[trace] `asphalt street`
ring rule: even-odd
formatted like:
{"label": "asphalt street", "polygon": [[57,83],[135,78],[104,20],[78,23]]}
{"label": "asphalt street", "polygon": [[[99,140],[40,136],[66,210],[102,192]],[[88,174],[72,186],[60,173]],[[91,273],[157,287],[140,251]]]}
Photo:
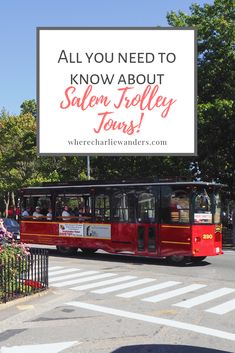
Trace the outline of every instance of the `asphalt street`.
{"label": "asphalt street", "polygon": [[226,250],[223,256],[206,258],[200,265],[170,266],[163,260],[108,254],[100,252],[89,258],[81,253],[71,257],[60,257],[51,249],[49,264],[49,274],[50,286],[49,290],[31,297],[19,299],[14,302],[0,305],[0,341],[1,353],[36,353],[40,352],[89,353],[221,353],[235,353],[235,250]]}

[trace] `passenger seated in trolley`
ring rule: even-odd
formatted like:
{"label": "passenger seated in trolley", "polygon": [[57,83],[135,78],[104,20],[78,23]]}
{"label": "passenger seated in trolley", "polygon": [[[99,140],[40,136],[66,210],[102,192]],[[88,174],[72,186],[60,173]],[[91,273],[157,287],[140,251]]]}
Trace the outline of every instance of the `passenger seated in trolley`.
{"label": "passenger seated in trolley", "polygon": [[44,216],[41,212],[41,210],[39,206],[36,206],[35,211],[33,213],[33,219],[40,219],[44,218]]}
{"label": "passenger seated in trolley", "polygon": [[91,218],[91,211],[89,206],[85,206],[83,203],[81,206],[80,204],[79,211],[79,220],[83,221],[88,220]]}
{"label": "passenger seated in trolley", "polygon": [[65,222],[67,219],[67,221],[71,219],[71,214],[70,214],[68,205],[64,205],[64,208],[62,214],[62,218]]}
{"label": "passenger seated in trolley", "polygon": [[47,216],[46,214],[47,220],[52,220],[52,208],[49,208],[48,211]]}
{"label": "passenger seated in trolley", "polygon": [[30,217],[31,213],[31,211],[30,207],[26,207],[26,208],[22,213],[22,217],[27,218],[25,217]]}

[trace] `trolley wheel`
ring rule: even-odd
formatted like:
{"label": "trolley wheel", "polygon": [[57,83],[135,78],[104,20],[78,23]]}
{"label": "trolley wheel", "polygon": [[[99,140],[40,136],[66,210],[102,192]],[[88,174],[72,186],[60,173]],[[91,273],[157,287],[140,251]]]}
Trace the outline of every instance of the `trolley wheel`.
{"label": "trolley wheel", "polygon": [[91,255],[95,253],[98,249],[86,248],[80,248],[85,255]]}
{"label": "trolley wheel", "polygon": [[168,263],[173,264],[184,264],[186,260],[185,256],[181,255],[172,255],[168,257],[167,258]]}
{"label": "trolley wheel", "polygon": [[199,263],[205,259],[207,257],[205,256],[201,256],[197,257],[191,257],[191,261],[194,263]]}
{"label": "trolley wheel", "polygon": [[56,247],[58,252],[62,255],[75,255],[77,252],[77,248],[71,247],[62,246],[58,246]]}

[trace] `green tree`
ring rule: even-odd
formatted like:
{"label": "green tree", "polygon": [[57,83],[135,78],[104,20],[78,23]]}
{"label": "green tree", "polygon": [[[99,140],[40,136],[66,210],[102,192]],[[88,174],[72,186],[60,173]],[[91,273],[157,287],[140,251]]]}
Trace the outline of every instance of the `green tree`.
{"label": "green tree", "polygon": [[0,148],[0,206],[7,214],[9,205],[16,207],[16,197],[18,192],[23,186],[38,185],[44,182],[55,182],[86,179],[85,168],[85,159],[74,157],[40,157],[37,155],[36,140],[36,120],[30,113],[19,116],[2,116],[0,122],[1,141]]}
{"label": "green tree", "polygon": [[36,123],[31,114],[27,114],[18,117],[12,116],[3,117],[0,121],[1,140],[0,149],[0,191],[5,204],[6,213],[10,202],[15,206],[15,191],[21,187],[25,183],[29,182],[35,172],[36,142],[35,132],[36,128]]}
{"label": "green tree", "polygon": [[191,12],[190,16],[180,11],[178,14],[174,12],[169,13],[167,17],[168,21],[171,26],[182,27],[188,26],[197,28],[198,34],[198,138],[199,155],[198,160],[204,174],[210,179],[219,177],[221,181],[227,182],[231,185],[233,180],[235,165],[235,124],[234,117],[235,77],[235,56],[234,52],[235,38],[235,5],[234,0],[215,0],[213,5],[206,4],[202,7],[194,3],[190,8]]}
{"label": "green tree", "polygon": [[25,114],[29,113],[33,115],[32,116],[36,118],[37,112],[37,105],[35,99],[31,99],[33,100],[26,100],[22,103],[20,107],[21,109],[21,114]]}
{"label": "green tree", "polygon": [[167,178],[175,176],[187,176],[189,173],[188,168],[190,160],[189,158],[185,158],[161,157],[151,157],[147,156],[135,157],[128,157],[124,156],[120,157],[91,157],[91,176],[94,178],[106,179],[109,178],[115,179],[121,178],[125,179],[127,178],[131,179],[136,178],[150,178],[154,177],[159,178]]}
{"label": "green tree", "polygon": [[[171,26],[182,27],[194,26],[198,31],[198,143],[199,155],[196,159],[199,163],[203,178],[214,179],[220,177],[221,181],[232,184],[235,166],[235,130],[234,107],[235,86],[234,82],[235,72],[234,42],[235,38],[235,13],[234,0],[215,0],[213,5],[206,4],[202,6],[194,4],[190,7],[190,14],[170,12],[167,16],[168,22]],[[1,125],[0,172],[0,190],[10,193],[23,185],[37,184],[43,181],[59,181],[78,180],[86,178],[86,157],[38,157],[36,151],[36,125],[34,117],[36,116],[36,100],[27,100],[21,104],[21,117],[10,117],[6,114],[0,121]],[[120,157],[91,157],[92,178],[132,178],[157,176],[164,177],[187,174],[191,157],[135,157],[124,156]]]}
{"label": "green tree", "polygon": [[9,116],[9,112],[7,111],[5,107],[3,107],[0,112],[0,119],[5,118]]}
{"label": "green tree", "polygon": [[[198,37],[198,144],[199,155],[195,160],[199,162],[202,173],[202,178],[210,180],[219,178],[232,186],[233,175],[235,167],[235,127],[234,110],[235,84],[234,80],[235,74],[234,46],[235,32],[235,13],[234,0],[215,0],[213,5],[206,4],[202,6],[193,3],[190,9],[190,14],[170,12],[167,16],[169,25],[177,27],[197,27]],[[187,157],[91,157],[92,176],[103,178],[112,177],[139,177],[156,176],[165,178],[176,175],[189,176],[189,165],[193,158]]]}
{"label": "green tree", "polygon": [[64,182],[82,180],[86,180],[86,160],[82,157],[78,157],[75,156],[71,157],[38,157],[38,171],[43,177],[45,181],[49,181]]}

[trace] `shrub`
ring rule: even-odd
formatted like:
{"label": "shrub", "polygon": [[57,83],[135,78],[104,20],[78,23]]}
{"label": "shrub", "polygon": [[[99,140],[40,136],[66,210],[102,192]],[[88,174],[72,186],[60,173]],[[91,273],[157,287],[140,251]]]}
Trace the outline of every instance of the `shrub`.
{"label": "shrub", "polygon": [[6,292],[12,295],[18,293],[22,293],[29,292],[29,286],[27,286],[22,282],[21,278],[25,272],[29,271],[30,262],[29,257],[30,253],[28,248],[22,243],[16,243],[12,238],[12,234],[2,228],[0,223],[0,288],[0,300],[6,296]]}

